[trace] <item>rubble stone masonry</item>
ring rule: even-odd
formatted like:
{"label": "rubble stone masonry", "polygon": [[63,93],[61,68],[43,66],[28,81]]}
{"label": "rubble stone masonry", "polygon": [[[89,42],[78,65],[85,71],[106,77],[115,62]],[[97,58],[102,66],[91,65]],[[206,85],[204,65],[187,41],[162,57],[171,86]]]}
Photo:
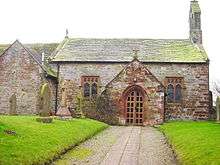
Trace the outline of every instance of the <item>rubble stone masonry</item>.
{"label": "rubble stone masonry", "polygon": [[[164,110],[166,119],[207,119],[209,110],[209,78],[208,63],[194,63],[190,64],[176,63],[143,63],[146,67],[152,74],[154,76],[166,87],[166,82],[165,84],[166,77],[179,77],[183,78],[182,100],[178,103],[168,103],[165,98],[164,103],[165,107]],[[65,88],[66,93],[65,96],[67,99],[68,105],[74,107],[75,103],[74,98],[82,91],[81,80],[81,76],[100,76],[99,93],[100,94],[106,89],[106,85],[116,77],[128,64],[128,63],[67,63],[60,63],[59,84],[59,89],[58,100],[61,100],[62,94],[62,88]],[[121,85],[114,81],[115,83],[114,90],[117,86],[117,90],[121,96],[125,86]],[[150,86],[146,86],[146,89],[152,87],[156,87],[155,84]],[[156,99],[155,101],[152,105],[157,103]],[[145,85],[149,85],[146,82]],[[165,96],[166,94],[166,88],[165,90]]]}
{"label": "rubble stone masonry", "polygon": [[17,103],[16,110],[18,114],[32,114],[37,112],[37,99],[40,86],[42,80],[41,75],[42,70],[35,60],[30,56],[28,51],[17,41],[13,44],[12,44],[4,54],[0,56],[0,94],[1,92],[0,99],[0,114],[5,114],[9,113],[10,107],[10,97],[14,94],[16,95]]}

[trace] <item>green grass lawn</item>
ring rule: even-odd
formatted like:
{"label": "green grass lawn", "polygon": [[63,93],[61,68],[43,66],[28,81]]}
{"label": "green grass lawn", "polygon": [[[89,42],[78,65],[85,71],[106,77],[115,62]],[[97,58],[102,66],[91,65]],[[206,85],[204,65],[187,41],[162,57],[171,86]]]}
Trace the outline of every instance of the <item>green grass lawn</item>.
{"label": "green grass lawn", "polygon": [[[47,124],[36,122],[36,118],[33,116],[0,116],[0,165],[13,165],[20,164],[24,165],[29,164],[42,164],[51,160],[62,152],[66,149],[81,142],[107,127],[107,125],[103,123],[94,120],[86,119],[74,119],[70,121],[53,120],[53,123]],[[9,135],[4,132],[5,129],[15,131],[17,135]]]}
{"label": "green grass lawn", "polygon": [[159,128],[160,130],[164,132],[177,155],[179,162],[184,165],[220,165],[220,124],[219,124],[212,122],[200,122],[187,121],[183,122],[170,122],[166,123]]}

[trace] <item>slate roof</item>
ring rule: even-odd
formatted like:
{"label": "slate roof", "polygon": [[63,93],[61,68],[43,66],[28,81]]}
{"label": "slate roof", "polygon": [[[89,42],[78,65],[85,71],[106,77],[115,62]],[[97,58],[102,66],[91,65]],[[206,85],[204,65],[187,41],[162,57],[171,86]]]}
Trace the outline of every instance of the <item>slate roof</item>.
{"label": "slate roof", "polygon": [[37,43],[33,44],[24,44],[25,46],[31,50],[36,52],[41,55],[44,51],[45,54],[45,58],[49,57],[54,51],[57,47],[59,44],[60,43]]}
{"label": "slate roof", "polygon": [[[32,52],[33,52],[33,54],[37,56],[36,58],[40,60],[41,60],[41,55],[44,51],[46,57],[49,57],[59,44],[57,43],[36,43],[32,44],[22,44],[27,48]],[[11,45],[9,44],[0,44],[0,55]]]}
{"label": "slate roof", "polygon": [[54,58],[51,60],[54,62],[129,62],[133,60],[134,56],[134,50],[138,50],[138,59],[143,62],[164,62],[199,63],[207,62],[208,58],[206,53],[202,47],[194,44],[188,39],[102,39],[80,38],[71,39],[66,38],[57,48],[55,52]]}
{"label": "slate roof", "polygon": [[[25,49],[26,47],[28,52],[29,50],[29,52],[34,58],[37,62],[47,74],[48,75],[53,77],[57,77],[57,75],[56,71],[53,70],[49,64],[46,63],[48,62],[44,62],[44,64],[42,64],[42,53],[39,51],[38,51],[29,45],[29,48],[28,45],[25,45]],[[48,54],[45,53],[45,56],[46,54],[48,58],[51,54],[52,53]],[[38,49],[43,51],[41,52],[45,52],[44,50],[46,49],[40,49]],[[48,51],[47,53],[49,53]]]}

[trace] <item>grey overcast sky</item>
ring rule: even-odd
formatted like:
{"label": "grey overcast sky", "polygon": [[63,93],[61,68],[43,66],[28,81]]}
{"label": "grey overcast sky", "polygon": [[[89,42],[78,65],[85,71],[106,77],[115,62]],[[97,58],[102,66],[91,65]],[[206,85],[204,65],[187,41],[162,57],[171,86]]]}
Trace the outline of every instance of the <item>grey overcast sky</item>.
{"label": "grey overcast sky", "polygon": [[[188,24],[188,20],[190,0],[18,0],[2,0],[0,12],[1,18],[0,43],[12,43],[15,39],[19,39],[22,43],[51,42],[58,42],[62,41],[65,35],[65,29],[68,28],[70,37],[82,37],[105,38],[184,38],[188,38],[189,27]],[[210,58],[210,82],[216,81],[218,78],[220,81],[220,43],[220,25],[219,21],[220,13],[220,0],[199,0],[202,13],[203,44]]]}

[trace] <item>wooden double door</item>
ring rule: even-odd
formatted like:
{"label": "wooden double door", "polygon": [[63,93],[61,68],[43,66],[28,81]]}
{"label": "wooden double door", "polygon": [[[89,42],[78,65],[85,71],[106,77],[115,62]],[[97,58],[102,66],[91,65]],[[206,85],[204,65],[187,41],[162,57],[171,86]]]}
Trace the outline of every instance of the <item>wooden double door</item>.
{"label": "wooden double door", "polygon": [[143,96],[141,92],[137,90],[133,90],[127,95],[125,107],[126,113],[126,124],[131,125],[143,125],[144,111],[144,105]]}

